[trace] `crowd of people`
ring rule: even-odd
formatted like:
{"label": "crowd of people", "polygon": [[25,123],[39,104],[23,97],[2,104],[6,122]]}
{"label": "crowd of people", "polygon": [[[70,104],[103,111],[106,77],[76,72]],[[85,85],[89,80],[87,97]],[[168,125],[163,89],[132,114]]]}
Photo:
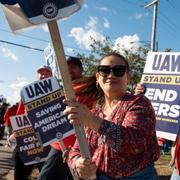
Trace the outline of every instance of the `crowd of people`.
{"label": "crowd of people", "polygon": [[[131,70],[125,57],[115,52],[109,52],[100,59],[96,74],[90,77],[83,77],[83,66],[81,60],[76,57],[68,57],[67,62],[72,81],[73,88],[76,95],[76,101],[72,101],[68,99],[63,100],[67,105],[63,113],[66,115],[72,125],[79,125],[85,129],[85,133],[92,158],[91,159],[81,156],[78,142],[75,135],[68,136],[64,141],[67,151],[63,153],[59,142],[52,143],[48,158],[44,163],[38,163],[39,172],[38,180],[48,180],[52,179],[57,180],[74,180],[70,170],[71,168],[80,179],[88,179],[91,177],[96,177],[96,180],[154,180],[158,179],[158,175],[154,166],[155,161],[157,161],[160,155],[160,150],[156,134],[156,119],[154,110],[149,99],[144,96],[145,87],[139,83],[136,88],[135,94],[131,94],[126,91],[127,86],[131,78]],[[27,180],[32,171],[33,165],[24,166],[20,158],[20,154],[16,146],[15,157],[15,169],[14,180]],[[9,108],[4,115],[5,123],[9,130],[8,132],[13,134],[9,120],[9,117],[12,115],[25,113],[25,109],[21,100],[20,103],[11,107],[11,113]],[[179,160],[180,154],[179,146],[180,140],[178,139],[176,145],[174,156],[175,162],[175,169],[170,180],[175,180],[179,178],[180,166]],[[47,66],[42,66],[37,69],[38,79],[43,79],[52,76],[52,70]]]}

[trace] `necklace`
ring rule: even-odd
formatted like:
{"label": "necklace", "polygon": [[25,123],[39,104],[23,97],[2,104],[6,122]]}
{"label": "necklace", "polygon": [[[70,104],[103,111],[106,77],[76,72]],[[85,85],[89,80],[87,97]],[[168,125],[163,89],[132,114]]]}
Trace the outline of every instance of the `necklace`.
{"label": "necklace", "polygon": [[101,109],[104,116],[104,117],[108,118],[106,117],[110,117],[113,112],[116,108],[118,104],[118,102],[114,104],[113,107],[109,106],[110,107],[106,107],[104,103],[101,108]]}

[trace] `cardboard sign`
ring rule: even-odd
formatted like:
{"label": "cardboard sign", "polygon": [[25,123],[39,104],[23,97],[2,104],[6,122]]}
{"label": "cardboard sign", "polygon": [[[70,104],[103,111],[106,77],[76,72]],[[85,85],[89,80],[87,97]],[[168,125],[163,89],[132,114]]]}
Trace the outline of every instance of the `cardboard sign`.
{"label": "cardboard sign", "polygon": [[48,147],[43,147],[40,140],[36,135],[32,127],[31,123],[26,114],[23,115],[13,116],[10,117],[11,124],[14,132],[16,136],[17,146],[19,150],[20,157],[24,164],[27,165],[34,164],[48,160],[47,159],[47,157],[50,149],[49,145]]}
{"label": "cardboard sign", "polygon": [[37,25],[40,24],[45,23],[49,21],[65,18],[69,16],[80,9],[83,3],[83,0],[11,0],[1,0],[1,4],[14,5],[18,4],[26,16],[30,23]]}
{"label": "cardboard sign", "polygon": [[179,130],[180,124],[180,67],[180,53],[162,52],[152,52],[148,54],[144,71],[141,82],[147,87],[146,93],[145,94],[151,101],[155,111],[157,123],[156,124],[157,136],[174,141],[176,140],[176,137]]}
{"label": "cardboard sign", "polygon": [[25,108],[27,111],[28,117],[30,120],[35,131],[36,132],[38,132],[42,142],[43,146],[47,146],[53,142],[64,138],[75,133],[73,127],[69,122],[66,116],[63,115],[63,112],[66,106],[63,102],[64,98],[62,89],[55,77],[51,77],[42,80],[36,81],[24,87],[21,91],[21,97],[25,106]]}

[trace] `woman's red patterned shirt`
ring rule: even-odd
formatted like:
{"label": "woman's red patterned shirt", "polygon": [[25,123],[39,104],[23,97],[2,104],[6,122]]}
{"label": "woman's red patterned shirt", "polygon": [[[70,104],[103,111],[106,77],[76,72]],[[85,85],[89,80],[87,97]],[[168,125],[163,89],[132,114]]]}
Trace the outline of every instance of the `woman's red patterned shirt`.
{"label": "woman's red patterned shirt", "polygon": [[[149,100],[145,96],[141,95],[131,95],[127,93],[123,98],[118,104],[111,114],[108,120],[104,120],[101,124],[98,133],[90,129],[86,128],[85,131],[86,135],[93,161],[96,163],[97,169],[97,173],[103,175],[108,176],[114,178],[126,177],[130,176],[148,166],[154,163],[159,157],[159,149],[156,136],[156,132],[155,127],[156,123],[155,114],[152,106]],[[69,155],[69,165],[73,167],[74,166],[74,162],[80,155],[77,140]],[[92,111],[95,115],[101,117],[99,118],[105,119],[101,106],[96,106]]]}

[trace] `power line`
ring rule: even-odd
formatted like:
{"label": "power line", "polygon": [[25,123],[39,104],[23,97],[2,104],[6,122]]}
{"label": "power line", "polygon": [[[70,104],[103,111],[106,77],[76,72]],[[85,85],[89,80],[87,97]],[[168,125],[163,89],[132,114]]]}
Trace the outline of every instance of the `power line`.
{"label": "power line", "polygon": [[16,46],[25,48],[38,51],[42,52],[45,50],[37,48],[36,48],[29,46],[15,43],[7,41],[1,40],[0,41],[0,42],[12,45],[15,45]]}
{"label": "power line", "polygon": [[163,13],[160,11],[159,12],[164,18],[167,24],[168,23],[169,24],[172,29],[173,27],[173,30],[177,33],[179,33],[180,32],[180,28],[174,23],[173,24],[173,20],[172,22],[168,17],[169,16],[167,16]]}
{"label": "power line", "polygon": [[[180,31],[177,31],[178,26],[177,28],[175,27],[171,24],[171,20],[165,17],[164,16],[160,10],[159,12],[158,19],[159,23],[163,24],[161,25],[165,27],[163,28],[166,29],[173,38],[177,39],[178,38],[179,40],[179,34],[178,36],[179,32]],[[151,14],[152,12],[152,10],[148,9],[147,9]],[[159,28],[158,26],[157,29]],[[166,20],[168,19],[168,21]]]}
{"label": "power line", "polygon": [[[17,34],[20,36],[35,40],[47,43],[50,43],[50,41],[43,39],[38,38],[31,36],[23,34]],[[82,49],[76,47],[70,46],[72,47],[68,46],[70,47],[67,46],[63,46],[66,48],[70,48],[82,51]],[[0,27],[0,31],[2,31],[8,33],[13,34],[11,31],[1,28]],[[89,50],[84,50],[83,48],[83,51],[85,51],[89,52]]]}
{"label": "power line", "polygon": [[[4,43],[16,46],[24,48],[38,51],[43,52],[45,51],[42,49],[37,48],[25,45],[15,43],[7,41],[1,40],[0,41],[2,43]],[[88,51],[88,50],[87,49],[87,51]]]}
{"label": "power line", "polygon": [[[50,42],[47,40],[42,39],[31,36],[23,34],[17,34],[20,36],[24,37],[35,40],[48,43]],[[1,28],[0,27],[0,31],[2,31],[8,33],[13,34],[11,31]]]}
{"label": "power line", "polygon": [[166,0],[175,11],[180,14],[180,10],[174,5],[172,1],[168,0]]}

